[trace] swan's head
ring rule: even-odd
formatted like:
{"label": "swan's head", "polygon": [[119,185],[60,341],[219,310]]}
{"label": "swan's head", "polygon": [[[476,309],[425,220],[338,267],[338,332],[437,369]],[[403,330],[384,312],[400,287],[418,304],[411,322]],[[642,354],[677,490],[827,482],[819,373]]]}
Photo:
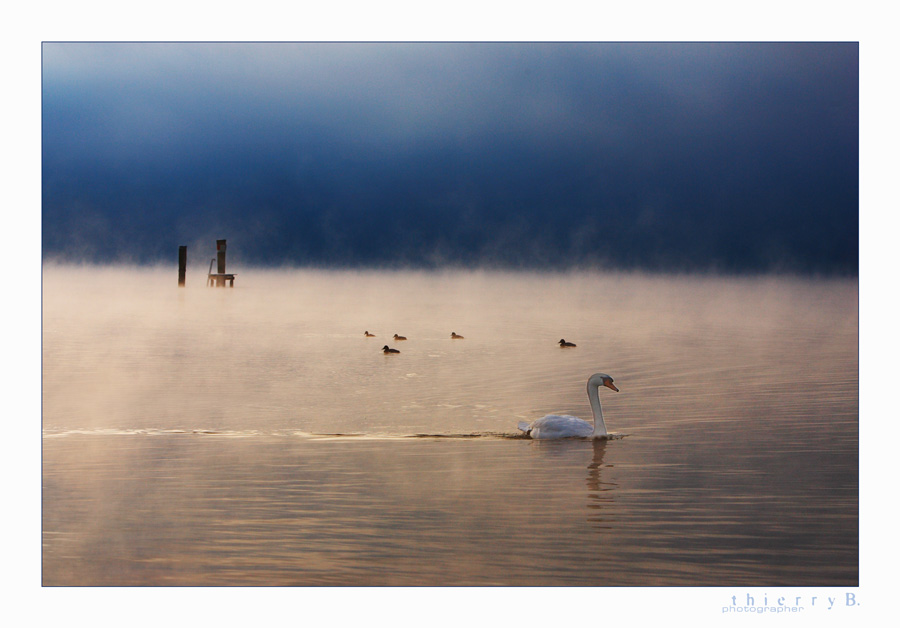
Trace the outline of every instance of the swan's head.
{"label": "swan's head", "polygon": [[613,382],[614,381],[612,377],[603,373],[596,373],[589,378],[588,385],[597,387],[604,386],[616,392],[620,392]]}

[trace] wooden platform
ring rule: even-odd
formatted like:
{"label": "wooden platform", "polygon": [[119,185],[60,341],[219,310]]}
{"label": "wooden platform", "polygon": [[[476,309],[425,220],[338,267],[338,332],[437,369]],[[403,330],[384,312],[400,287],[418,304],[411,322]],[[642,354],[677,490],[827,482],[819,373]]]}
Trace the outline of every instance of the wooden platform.
{"label": "wooden platform", "polygon": [[208,273],[207,286],[224,286],[226,281],[228,281],[230,287],[233,287],[234,283],[235,274],[215,273]]}

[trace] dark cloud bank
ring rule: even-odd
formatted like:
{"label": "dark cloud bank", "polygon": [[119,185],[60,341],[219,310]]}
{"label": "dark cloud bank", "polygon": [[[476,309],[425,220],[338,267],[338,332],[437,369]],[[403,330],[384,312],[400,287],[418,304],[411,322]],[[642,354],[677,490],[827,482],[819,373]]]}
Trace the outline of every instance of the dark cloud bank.
{"label": "dark cloud bank", "polygon": [[788,272],[858,274],[858,48],[856,44],[243,44],[44,44],[43,91],[43,257],[100,262],[175,262],[179,244],[189,244],[191,254],[209,260],[216,238],[228,238],[230,259],[253,265],[380,266],[483,266],[563,269],[596,265],[657,271]]}

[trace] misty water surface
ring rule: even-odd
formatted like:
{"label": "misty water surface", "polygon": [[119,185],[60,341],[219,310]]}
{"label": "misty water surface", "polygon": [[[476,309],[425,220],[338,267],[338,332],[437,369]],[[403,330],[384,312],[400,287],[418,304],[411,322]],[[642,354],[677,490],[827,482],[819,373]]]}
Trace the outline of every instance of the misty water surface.
{"label": "misty water surface", "polygon": [[[175,269],[68,267],[47,265],[43,279],[43,582],[48,585],[845,585],[858,584],[858,287],[856,279],[670,277],[621,274],[346,272],[239,269],[234,288],[206,289],[204,273],[192,268],[186,288],[177,288]],[[595,370],[611,374],[622,392],[600,392],[612,441],[537,442],[519,436],[515,424],[554,412],[591,418],[584,382]],[[579,346],[561,350],[560,337]],[[384,356],[384,343],[402,351]]]}

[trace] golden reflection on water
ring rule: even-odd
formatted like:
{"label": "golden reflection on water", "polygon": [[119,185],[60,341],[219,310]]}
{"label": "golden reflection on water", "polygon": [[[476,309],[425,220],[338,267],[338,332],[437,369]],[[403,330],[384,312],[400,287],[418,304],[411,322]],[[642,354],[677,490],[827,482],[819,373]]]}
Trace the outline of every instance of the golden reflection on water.
{"label": "golden reflection on water", "polygon": [[[43,368],[43,574],[45,584],[510,585],[852,585],[858,581],[858,435],[857,282],[848,280],[740,279],[574,274],[246,271],[232,289],[208,289],[196,278],[181,290],[169,270],[47,267],[44,273]],[[514,426],[554,411],[591,418],[584,383],[598,369],[614,376],[621,393],[601,392],[604,414],[616,441],[539,442],[521,438]],[[399,333],[401,354],[386,356],[379,349]],[[579,344],[576,349],[560,349],[560,336]]]}

